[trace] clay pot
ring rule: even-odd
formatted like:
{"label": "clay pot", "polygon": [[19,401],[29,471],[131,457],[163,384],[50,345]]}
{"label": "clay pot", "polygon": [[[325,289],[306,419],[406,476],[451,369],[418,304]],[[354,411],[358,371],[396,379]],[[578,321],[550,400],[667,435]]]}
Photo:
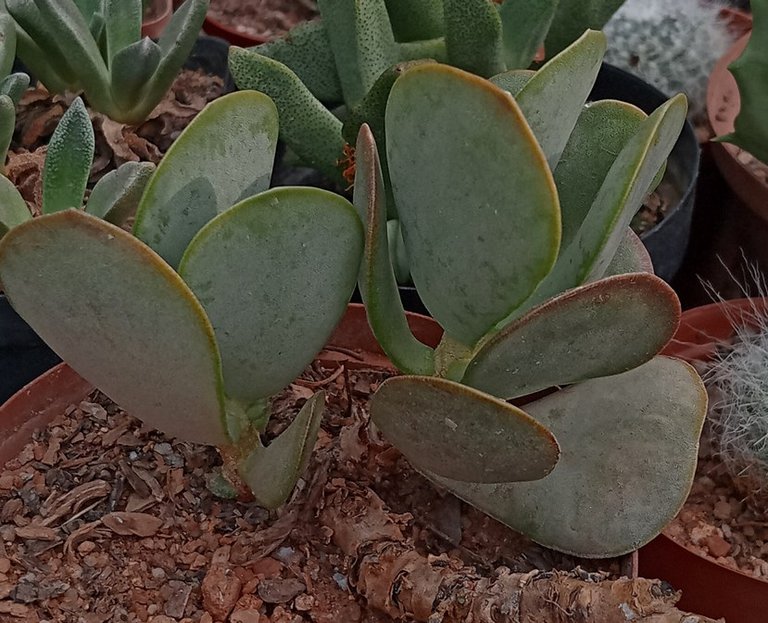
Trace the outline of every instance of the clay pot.
{"label": "clay pot", "polygon": [[147,12],[148,18],[143,21],[141,30],[142,36],[147,36],[153,39],[158,39],[165,28],[170,21],[173,13],[173,4],[172,0],[152,0],[150,7]]}
{"label": "clay pot", "polygon": [[[657,578],[667,581],[683,593],[678,608],[695,612],[714,618],[724,617],[728,623],[761,623],[768,612],[768,582],[719,564],[688,549],[662,534],[639,551],[639,572],[642,577]],[[750,316],[755,310],[763,312],[768,308],[768,299],[739,299],[720,304],[712,304],[687,311],[683,314],[680,326],[673,340],[663,353],[689,361],[705,361],[712,357],[718,344],[726,341],[733,336],[735,323],[750,323]]]}

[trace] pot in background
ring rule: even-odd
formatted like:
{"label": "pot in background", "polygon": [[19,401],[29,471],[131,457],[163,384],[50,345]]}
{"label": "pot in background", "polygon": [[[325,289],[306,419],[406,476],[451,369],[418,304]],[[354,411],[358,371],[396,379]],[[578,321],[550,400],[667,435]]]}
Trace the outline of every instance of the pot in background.
{"label": "pot in background", "polygon": [[158,39],[170,21],[173,13],[174,7],[172,0],[150,0],[149,6],[145,12],[145,18],[142,23],[142,27],[141,32],[144,37],[149,37],[153,39]]}

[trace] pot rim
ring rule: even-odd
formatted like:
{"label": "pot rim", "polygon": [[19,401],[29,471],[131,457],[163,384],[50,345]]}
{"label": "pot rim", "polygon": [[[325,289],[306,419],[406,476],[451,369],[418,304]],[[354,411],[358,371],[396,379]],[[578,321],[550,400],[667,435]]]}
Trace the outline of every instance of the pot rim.
{"label": "pot rim", "polygon": [[156,18],[142,21],[142,36],[148,36],[157,40],[165,27],[171,19],[173,11],[173,4],[172,0],[154,0],[163,7]]}

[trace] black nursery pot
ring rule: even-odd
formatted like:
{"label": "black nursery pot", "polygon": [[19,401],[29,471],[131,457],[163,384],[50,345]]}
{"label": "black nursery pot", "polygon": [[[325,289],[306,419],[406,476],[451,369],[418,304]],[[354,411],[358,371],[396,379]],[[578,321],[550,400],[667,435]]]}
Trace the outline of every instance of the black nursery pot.
{"label": "black nursery pot", "polygon": [[[0,405],[18,390],[61,361],[59,357],[50,349],[11,307],[6,297],[0,291]],[[225,94],[234,91],[234,83],[228,70],[228,43],[222,39],[208,36],[199,36],[184,68],[186,69],[201,70],[208,74],[221,77],[224,81]]]}
{"label": "black nursery pot", "polygon": [[[669,283],[681,267],[689,241],[699,166],[700,150],[692,125],[687,120],[684,128],[668,160],[665,179],[672,182],[680,198],[676,205],[670,206],[664,219],[642,234],[641,238],[651,256],[656,274]],[[636,76],[604,62],[590,96],[590,100],[614,99],[630,103],[650,114],[667,100],[668,96]]]}

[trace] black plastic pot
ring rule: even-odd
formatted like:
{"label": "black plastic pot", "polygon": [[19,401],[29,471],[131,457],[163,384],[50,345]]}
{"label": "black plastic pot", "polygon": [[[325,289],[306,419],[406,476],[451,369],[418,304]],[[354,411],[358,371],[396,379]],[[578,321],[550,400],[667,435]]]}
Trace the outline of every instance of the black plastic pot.
{"label": "black plastic pot", "polygon": [[[0,404],[29,382],[61,361],[19,316],[12,308],[5,296],[0,293]],[[187,69],[199,69],[209,74],[221,77],[224,81],[225,92],[234,91],[234,84],[228,69],[228,43],[220,38],[201,35],[197,40],[188,60],[183,67]]]}
{"label": "black plastic pot", "polygon": [[[669,209],[664,219],[651,229],[643,233],[641,238],[651,256],[656,274],[667,281],[671,281],[682,265],[689,241],[695,194],[696,182],[699,170],[700,149],[692,125],[687,121],[668,161],[665,179],[673,183],[681,197],[679,203]],[[590,100],[615,99],[630,103],[650,114],[667,100],[668,96],[639,78],[617,67],[604,63],[591,94]]]}

